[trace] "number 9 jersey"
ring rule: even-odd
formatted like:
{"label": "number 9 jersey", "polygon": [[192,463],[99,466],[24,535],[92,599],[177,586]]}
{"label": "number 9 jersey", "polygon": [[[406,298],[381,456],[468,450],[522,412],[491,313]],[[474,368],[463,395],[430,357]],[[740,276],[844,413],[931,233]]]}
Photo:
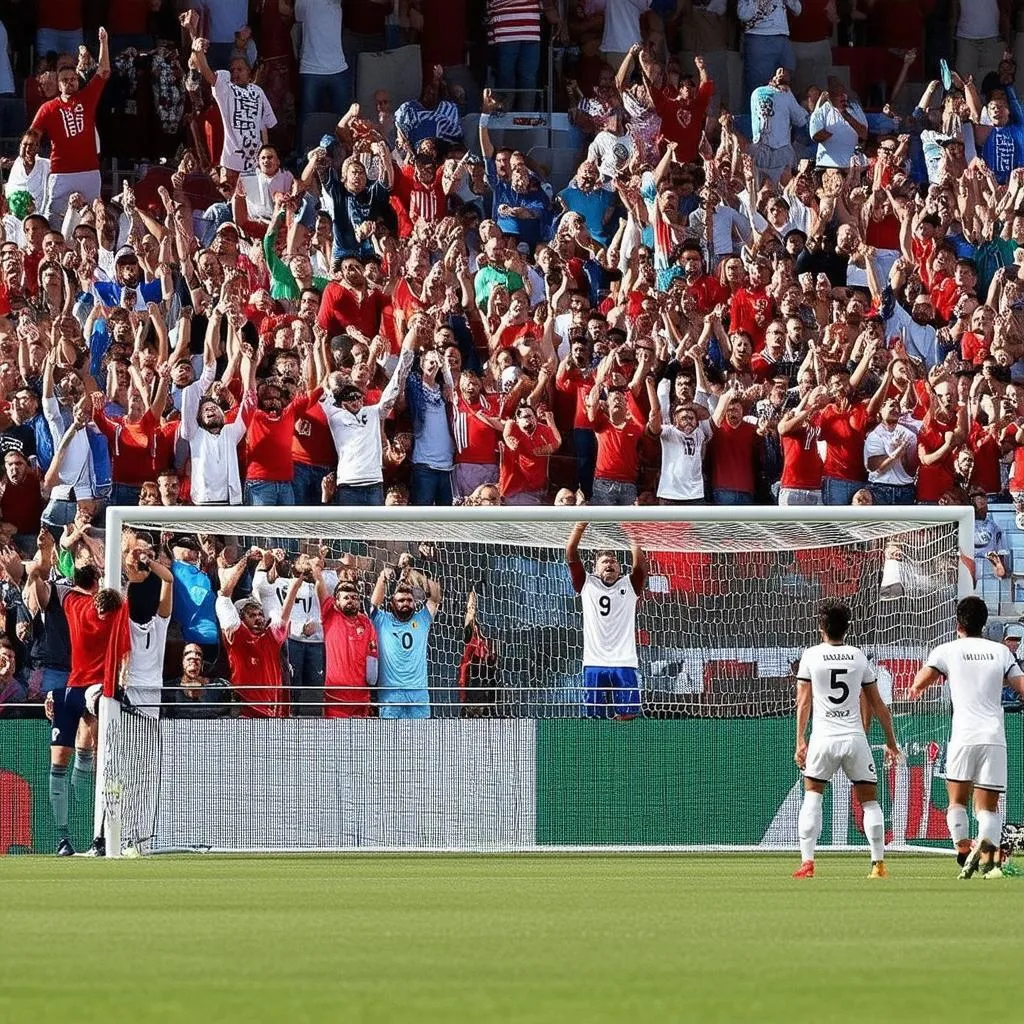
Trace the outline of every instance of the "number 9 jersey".
{"label": "number 9 jersey", "polygon": [[876,683],[875,669],[861,650],[853,646],[822,643],[806,650],[801,658],[797,674],[798,682],[810,684],[812,691],[812,738],[835,739],[865,735],[860,712],[860,697],[862,688]]}
{"label": "number 9 jersey", "polygon": [[608,585],[593,574],[587,576],[580,593],[583,613],[583,666],[607,668],[622,667],[638,668],[636,640],[636,609],[638,600],[630,576],[623,574],[614,584]]}

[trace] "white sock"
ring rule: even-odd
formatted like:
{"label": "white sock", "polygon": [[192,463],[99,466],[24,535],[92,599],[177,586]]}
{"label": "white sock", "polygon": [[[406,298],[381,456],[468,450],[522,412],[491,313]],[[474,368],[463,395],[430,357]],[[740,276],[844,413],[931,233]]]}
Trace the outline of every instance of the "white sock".
{"label": "white sock", "polygon": [[803,862],[814,860],[815,847],[820,835],[822,827],[822,794],[811,791],[805,791],[798,817],[798,828],[801,856]]}
{"label": "white sock", "polygon": [[968,815],[966,807],[962,805],[950,804],[946,816],[947,824],[952,842],[956,846],[969,838],[970,829]]}
{"label": "white sock", "polygon": [[985,841],[998,848],[1001,841],[1002,815],[998,810],[994,811],[976,810],[979,829],[978,837],[979,841]]}
{"label": "white sock", "polygon": [[872,862],[882,861],[884,857],[884,820],[882,811],[877,800],[863,804],[863,826],[870,848]]}

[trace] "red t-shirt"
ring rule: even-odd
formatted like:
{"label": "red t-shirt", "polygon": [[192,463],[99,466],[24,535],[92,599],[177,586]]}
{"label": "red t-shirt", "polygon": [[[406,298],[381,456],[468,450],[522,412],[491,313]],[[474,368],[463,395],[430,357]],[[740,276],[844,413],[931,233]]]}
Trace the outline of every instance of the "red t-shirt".
{"label": "red t-shirt", "polygon": [[106,17],[106,25],[111,35],[132,34],[140,35],[146,33],[147,29],[148,18],[151,8],[150,0],[109,0]]}
{"label": "red t-shirt", "polygon": [[315,401],[308,393],[301,393],[293,399],[276,419],[258,409],[254,413],[248,426],[246,436],[246,477],[250,480],[277,481],[291,481],[294,475],[292,448],[296,432],[296,416],[305,413]]}
{"label": "red t-shirt", "polygon": [[350,617],[338,610],[333,597],[329,597],[321,604],[321,615],[323,626],[326,656],[325,695],[325,718],[369,717],[370,711],[370,691],[366,682],[367,658],[378,656],[376,633],[368,617],[362,611]]}
{"label": "red t-shirt", "polygon": [[17,534],[38,534],[44,503],[42,499],[40,475],[34,470],[28,470],[21,484],[16,485],[7,480],[3,493],[0,497],[0,520],[15,526]]}
{"label": "red t-shirt", "polygon": [[548,483],[549,455],[535,455],[536,448],[555,444],[555,436],[545,424],[538,424],[533,434],[529,435],[514,423],[511,432],[519,446],[514,450],[505,445],[501,446],[500,476],[499,485],[502,496],[521,493],[545,491]]}
{"label": "red t-shirt", "polygon": [[154,459],[156,447],[156,421],[151,411],[147,411],[137,423],[130,423],[121,417],[109,418],[100,410],[94,414],[94,420],[109,442],[112,460],[112,476],[114,481],[132,486],[138,486],[155,478]]}
{"label": "red t-shirt", "polygon": [[295,423],[291,446],[293,460],[297,463],[314,466],[334,467],[337,462],[337,453],[321,402],[323,390],[318,388],[311,396],[308,404],[295,410]]}
{"label": "red t-shirt", "polygon": [[[937,462],[927,465],[921,462],[918,469],[916,496],[918,501],[938,502],[941,495],[955,486],[955,476],[954,467],[955,447]],[[947,429],[940,424],[926,419],[918,435],[919,455],[922,449],[925,454],[932,454],[943,446]]]}
{"label": "red t-shirt", "polygon": [[856,403],[843,413],[832,403],[821,412],[818,423],[821,439],[828,443],[823,470],[823,476],[854,482],[863,482],[866,478],[863,451],[867,433],[872,421],[868,415],[866,403]]}
{"label": "red t-shirt", "polygon": [[284,694],[281,677],[281,649],[289,633],[285,625],[270,625],[265,632],[257,636],[243,623],[239,625],[227,646],[227,651],[231,681],[243,703],[241,717],[288,717],[288,704],[282,701]]}
{"label": "red t-shirt", "polygon": [[803,0],[801,12],[798,16],[790,10],[787,11],[789,23],[790,39],[794,42],[809,43],[832,39],[832,23],[824,12],[834,0]]}
{"label": "red t-shirt", "polygon": [[63,608],[68,625],[71,644],[71,666],[67,686],[77,688],[103,683],[105,675],[105,664],[108,642],[112,631],[113,615],[101,618],[95,607],[93,595],[72,591],[64,597]]}
{"label": "red t-shirt", "polygon": [[436,64],[445,67],[461,65],[466,63],[467,0],[421,0],[420,7],[424,22],[419,41],[422,53],[422,61],[425,72]]}
{"label": "red t-shirt", "polygon": [[574,367],[566,371],[560,378],[556,378],[556,388],[559,392],[572,396],[574,401],[573,428],[578,429],[591,430],[592,426],[586,408],[586,400],[593,386],[594,378],[594,373],[591,369],[584,372]]}
{"label": "red t-shirt", "polygon": [[783,468],[780,483],[782,488],[808,490],[820,490],[823,473],[823,465],[818,448],[819,432],[817,425],[813,424],[780,436],[783,461]]}
{"label": "red t-shirt", "polygon": [[347,31],[367,35],[383,35],[385,31],[386,20],[391,10],[390,6],[386,6],[371,0],[346,0],[344,8],[344,26]]}
{"label": "red t-shirt", "polygon": [[931,298],[936,311],[943,320],[948,322],[957,303],[961,297],[962,293],[954,277],[946,277],[931,289]]}
{"label": "red t-shirt", "polygon": [[317,318],[317,324],[331,337],[345,333],[346,328],[351,325],[367,337],[372,338],[380,331],[381,319],[386,300],[385,296],[378,291],[370,290],[361,301],[353,291],[336,281],[332,281],[325,288]]}
{"label": "red t-shirt", "polygon": [[1001,492],[1000,465],[1000,443],[997,435],[974,421],[971,428],[968,445],[976,458],[970,481],[971,486],[979,486],[989,494]]}
{"label": "red t-shirt", "polygon": [[43,104],[38,110],[32,123],[32,128],[48,136],[51,142],[51,173],[77,173],[99,170],[99,158],[96,141],[96,109],[107,79],[97,74],[68,101],[63,101],[59,96]]}
{"label": "red t-shirt", "polygon": [[499,415],[497,399],[482,393],[476,404],[470,404],[461,394],[457,394],[452,412],[453,432],[456,448],[455,462],[462,464],[497,465],[501,434],[476,414],[480,413],[493,418]]}
{"label": "red t-shirt", "polygon": [[405,166],[398,169],[394,177],[392,193],[398,200],[409,218],[410,226],[421,220],[431,223],[443,218],[447,211],[447,198],[442,185],[443,169],[438,167],[433,183],[429,185],[423,185],[417,180],[412,166]]}
{"label": "red t-shirt", "polygon": [[686,294],[694,296],[697,302],[697,311],[703,314],[709,313],[715,306],[729,298],[729,292],[714,276],[704,275],[695,280],[692,284],[686,284],[684,290]]}
{"label": "red t-shirt", "polygon": [[711,447],[711,485],[713,489],[727,489],[753,494],[756,490],[755,466],[758,437],[755,425],[743,420],[735,429],[725,421],[713,432]]}
{"label": "red t-shirt", "polygon": [[774,303],[763,289],[753,291],[741,287],[732,297],[730,304],[730,331],[745,331],[751,336],[754,350],[758,351],[763,348],[766,329],[774,314]]}
{"label": "red t-shirt", "polygon": [[985,359],[990,355],[990,347],[983,337],[969,331],[960,336],[961,358],[975,366],[982,366]]}
{"label": "red t-shirt", "polygon": [[697,160],[697,151],[709,103],[714,93],[714,86],[711,81],[700,85],[694,98],[687,103],[677,96],[673,97],[663,90],[654,90],[653,97],[655,109],[662,120],[660,132],[663,141],[677,143],[677,159],[684,164]]}
{"label": "red t-shirt", "polygon": [[68,31],[77,30],[83,28],[82,7],[81,0],[37,0],[37,23],[39,27],[61,31]]}
{"label": "red t-shirt", "polygon": [[[1008,485],[1009,492],[1024,492],[1024,446],[1015,446],[1013,453],[1013,463]],[[1001,440],[1007,444],[1016,444],[1017,425],[1011,423],[1005,429]]]}
{"label": "red t-shirt", "polygon": [[619,427],[613,426],[605,414],[599,413],[593,424],[597,445],[595,477],[632,484],[636,484],[639,467],[639,443],[645,428],[633,413],[629,412],[623,425]]}

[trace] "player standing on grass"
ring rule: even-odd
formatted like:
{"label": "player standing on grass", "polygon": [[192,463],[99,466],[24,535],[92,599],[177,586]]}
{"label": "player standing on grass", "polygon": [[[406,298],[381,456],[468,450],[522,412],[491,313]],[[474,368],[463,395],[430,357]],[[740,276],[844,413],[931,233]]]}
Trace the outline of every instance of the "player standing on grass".
{"label": "player standing on grass", "polygon": [[[804,797],[797,821],[802,862],[793,878],[814,878],[815,869],[814,852],[822,827],[822,801],[824,789],[840,767],[852,784],[863,811],[863,826],[870,848],[872,865],[869,878],[887,878],[884,860],[884,818],[876,797],[876,771],[864,724],[874,714],[885,732],[887,760],[898,761],[900,754],[891,717],[877,690],[875,669],[861,650],[844,642],[851,620],[851,610],[842,602],[825,600],[819,609],[818,624],[822,642],[804,652],[798,668],[796,762],[804,774]],[[809,743],[805,736],[813,711],[813,723]]]}
{"label": "player standing on grass", "polygon": [[636,540],[631,542],[632,569],[627,579],[615,553],[605,550],[596,552],[593,573],[588,574],[577,550],[589,523],[581,522],[574,525],[566,546],[566,558],[573,588],[582,600],[584,629],[584,697],[587,716],[626,719],[636,717],[641,711],[636,640],[636,607],[647,581],[649,561]]}
{"label": "player standing on grass", "polygon": [[[971,595],[957,603],[957,639],[935,647],[916,676],[909,694],[915,698],[944,677],[948,683],[953,714],[946,760],[946,777],[949,800],[947,819],[951,839],[958,852],[961,879],[970,879],[980,866],[985,878],[1000,878],[1003,874],[995,857],[1001,842],[1002,822],[998,799],[1007,789],[1007,752],[1001,696],[1004,683],[1024,695],[1024,673],[1006,645],[982,638],[989,612],[983,599]],[[978,826],[978,840],[971,846],[967,805],[972,793]]]}
{"label": "player standing on grass", "polygon": [[441,603],[441,588],[435,580],[426,580],[426,602],[418,609],[411,584],[400,581],[394,590],[389,608],[384,608],[387,583],[394,578],[395,569],[387,565],[379,575],[370,598],[370,619],[377,633],[378,651],[378,716],[385,719],[423,719],[431,717],[428,683],[427,650],[430,628]]}

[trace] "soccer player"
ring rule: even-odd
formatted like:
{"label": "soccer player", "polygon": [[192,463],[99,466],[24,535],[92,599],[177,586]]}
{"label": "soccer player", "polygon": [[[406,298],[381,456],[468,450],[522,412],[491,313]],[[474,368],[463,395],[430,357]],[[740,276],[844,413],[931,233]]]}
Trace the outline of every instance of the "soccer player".
{"label": "soccer player", "polygon": [[394,578],[394,567],[386,566],[379,574],[370,599],[371,608],[370,619],[376,631],[379,652],[378,683],[379,717],[387,719],[424,719],[430,717],[427,660],[427,647],[431,625],[441,603],[441,586],[434,580],[426,579],[426,602],[417,610],[413,589],[408,583],[400,582],[396,585],[388,608],[384,608],[387,583]]}
{"label": "soccer player", "polygon": [[[953,714],[946,759],[946,777],[949,800],[947,819],[951,839],[958,852],[961,879],[970,879],[980,866],[985,878],[1003,877],[996,856],[1001,842],[1002,822],[998,799],[1007,789],[1007,754],[1001,695],[1004,684],[1024,695],[1024,673],[1006,645],[982,638],[989,612],[983,599],[972,596],[961,600],[957,607],[957,639],[936,647],[918,672],[910,690],[911,698],[920,697],[928,688],[945,677],[948,684]],[[967,805],[972,793],[978,828],[977,842],[970,844]]]}
{"label": "soccer player", "polygon": [[584,629],[583,663],[586,712],[588,716],[627,719],[637,716],[641,711],[636,640],[636,607],[648,578],[648,559],[636,540],[631,542],[632,569],[627,579],[615,553],[606,549],[595,554],[593,574],[588,574],[577,550],[589,523],[581,522],[573,526],[565,551],[572,587],[582,600]]}
{"label": "soccer player", "polygon": [[357,584],[344,578],[336,585],[333,596],[329,594],[320,564],[313,562],[326,651],[325,702],[325,717],[369,717],[372,712],[370,689],[376,684],[378,672],[377,637],[372,623],[362,609]]}
{"label": "soccer player", "polygon": [[[142,544],[126,558],[128,614],[128,626],[130,638],[130,652],[125,664],[124,689],[129,703],[141,716],[159,718],[163,681],[163,668],[167,634],[171,614],[174,579],[170,569],[156,558],[151,546]],[[158,582],[156,609],[151,606],[152,577]]]}
{"label": "soccer player", "polygon": [[[822,643],[804,651],[797,673],[797,733],[794,760],[804,775],[804,799],[797,819],[802,863],[793,878],[812,878],[815,872],[814,850],[822,828],[822,801],[824,789],[840,767],[852,784],[863,811],[863,827],[869,843],[872,863],[869,878],[886,878],[888,873],[884,861],[884,818],[876,796],[876,771],[864,724],[876,716],[885,732],[887,760],[897,761],[900,754],[889,711],[879,695],[874,668],[862,651],[844,642],[851,620],[851,609],[841,601],[827,600],[819,607],[818,624]],[[809,743],[806,739],[807,725],[813,717],[813,723]]]}
{"label": "soccer player", "polygon": [[[119,591],[99,588],[100,573],[94,564],[86,564],[74,568],[74,587],[66,588],[58,585],[58,591],[68,625],[71,651],[71,667],[66,686],[53,690],[46,698],[45,711],[52,724],[51,737],[50,799],[58,835],[57,856],[72,856],[75,852],[70,840],[69,819],[69,782],[78,800],[88,801],[94,785],[97,722],[86,706],[86,689],[104,681],[107,649],[112,623],[123,601]],[[73,748],[75,753],[75,765],[69,781],[68,769]]]}

